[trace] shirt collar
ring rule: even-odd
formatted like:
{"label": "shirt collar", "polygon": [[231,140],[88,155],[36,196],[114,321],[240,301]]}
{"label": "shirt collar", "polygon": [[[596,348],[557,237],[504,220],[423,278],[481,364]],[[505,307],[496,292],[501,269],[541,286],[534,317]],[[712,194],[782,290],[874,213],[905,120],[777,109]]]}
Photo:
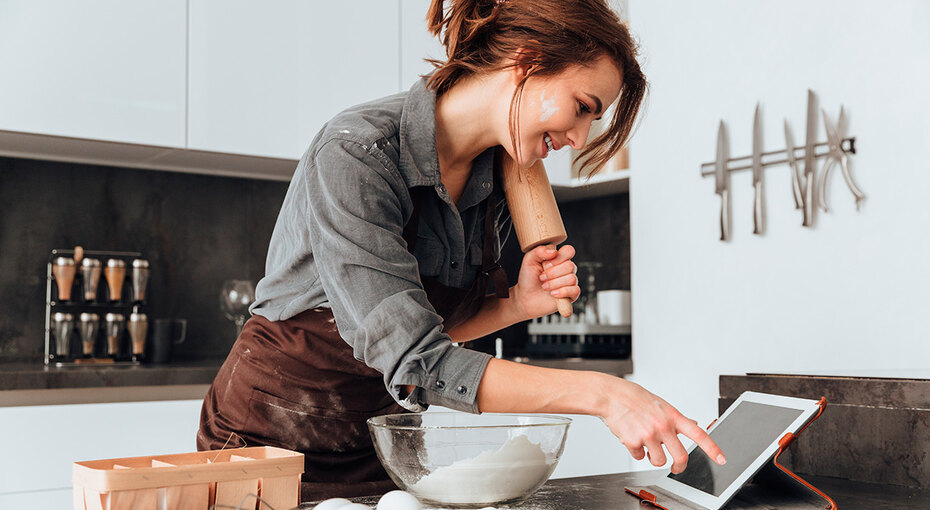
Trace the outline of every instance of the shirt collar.
{"label": "shirt collar", "polygon": [[406,180],[408,187],[429,185],[435,186],[441,183],[435,133],[435,107],[436,97],[435,92],[426,87],[426,79],[422,78],[415,82],[408,92],[401,115],[400,128],[400,171]]}
{"label": "shirt collar", "polygon": [[[409,89],[401,115],[399,140],[400,144],[400,171],[405,179],[408,187],[419,186],[436,186],[442,183],[436,147],[435,105],[436,101],[436,92],[426,87],[427,79],[422,77]],[[492,147],[480,154],[473,162],[472,170],[462,197],[459,202],[459,208],[463,210],[487,198],[494,186],[493,173],[496,147]]]}

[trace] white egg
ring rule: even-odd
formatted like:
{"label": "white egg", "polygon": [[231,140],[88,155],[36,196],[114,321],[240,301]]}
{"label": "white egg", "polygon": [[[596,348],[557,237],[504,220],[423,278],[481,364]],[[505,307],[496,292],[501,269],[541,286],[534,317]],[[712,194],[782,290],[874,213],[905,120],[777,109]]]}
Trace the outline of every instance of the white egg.
{"label": "white egg", "polygon": [[420,502],[412,495],[404,491],[399,490],[395,490],[384,495],[379,501],[377,505],[377,510],[423,510]]}
{"label": "white egg", "polygon": [[346,499],[342,498],[333,498],[324,501],[315,506],[312,510],[337,510],[342,509],[354,503]]}
{"label": "white egg", "polygon": [[372,510],[369,506],[361,504],[355,503],[354,503],[341,507],[339,507],[339,510]]}

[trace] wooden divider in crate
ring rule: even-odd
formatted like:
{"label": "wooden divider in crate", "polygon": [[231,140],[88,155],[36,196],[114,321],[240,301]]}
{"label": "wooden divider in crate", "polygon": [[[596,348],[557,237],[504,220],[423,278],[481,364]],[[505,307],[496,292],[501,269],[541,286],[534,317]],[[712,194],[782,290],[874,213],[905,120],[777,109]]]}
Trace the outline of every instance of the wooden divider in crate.
{"label": "wooden divider in crate", "polygon": [[[178,454],[76,462],[73,466],[73,494],[75,510],[156,510],[163,507],[169,510],[207,510],[213,506],[236,508],[245,500],[244,508],[262,510],[287,510],[299,505],[300,481],[304,463],[302,454],[274,447],[247,447],[235,449]],[[262,501],[248,499],[249,494],[259,496]],[[165,501],[165,506],[159,506],[159,501]]]}

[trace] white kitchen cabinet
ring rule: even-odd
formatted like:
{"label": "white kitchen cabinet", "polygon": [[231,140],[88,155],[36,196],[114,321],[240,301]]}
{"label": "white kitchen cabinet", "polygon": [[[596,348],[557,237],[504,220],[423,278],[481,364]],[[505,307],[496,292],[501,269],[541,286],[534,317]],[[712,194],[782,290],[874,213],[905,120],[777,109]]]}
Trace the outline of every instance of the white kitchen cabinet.
{"label": "white kitchen cabinet", "polygon": [[[72,463],[76,461],[196,451],[195,438],[198,427],[202,400],[10,407],[0,408],[0,437],[5,438],[0,466],[0,503],[18,498],[26,499],[23,493],[47,491],[48,497],[59,498],[71,485]],[[0,508],[9,508],[1,503]]]}
{"label": "white kitchen cabinet", "polygon": [[150,0],[127,2],[119,0],[87,0],[79,2],[48,0],[3,0],[0,4],[0,68],[3,78],[0,82],[0,130],[175,147],[184,147],[186,125],[186,0]]}
{"label": "white kitchen cabinet", "polygon": [[399,0],[357,0],[350,2],[309,2],[301,0],[276,0],[268,2],[255,2],[244,0],[189,0],[189,120],[188,149],[293,159],[298,159],[325,122],[346,107],[399,92]]}
{"label": "white kitchen cabinet", "polygon": [[434,36],[428,32],[426,17],[431,1],[427,0],[401,0],[400,6],[401,10],[400,23],[401,32],[400,79],[401,90],[407,90],[421,75],[429,73],[435,68],[423,60],[426,58],[445,60],[445,51],[438,37]]}

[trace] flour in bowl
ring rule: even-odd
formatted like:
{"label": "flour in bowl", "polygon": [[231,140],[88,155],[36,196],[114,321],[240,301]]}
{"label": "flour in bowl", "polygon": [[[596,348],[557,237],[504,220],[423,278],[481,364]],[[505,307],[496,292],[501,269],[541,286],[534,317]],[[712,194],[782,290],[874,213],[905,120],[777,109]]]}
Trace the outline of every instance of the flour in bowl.
{"label": "flour in bowl", "polygon": [[442,467],[422,478],[408,489],[417,495],[439,503],[462,504],[485,504],[511,500],[522,497],[549,478],[556,463],[547,461],[546,457],[539,445],[533,443],[524,435],[519,435],[507,441],[499,450],[484,452],[474,458],[458,461],[448,466]]}

